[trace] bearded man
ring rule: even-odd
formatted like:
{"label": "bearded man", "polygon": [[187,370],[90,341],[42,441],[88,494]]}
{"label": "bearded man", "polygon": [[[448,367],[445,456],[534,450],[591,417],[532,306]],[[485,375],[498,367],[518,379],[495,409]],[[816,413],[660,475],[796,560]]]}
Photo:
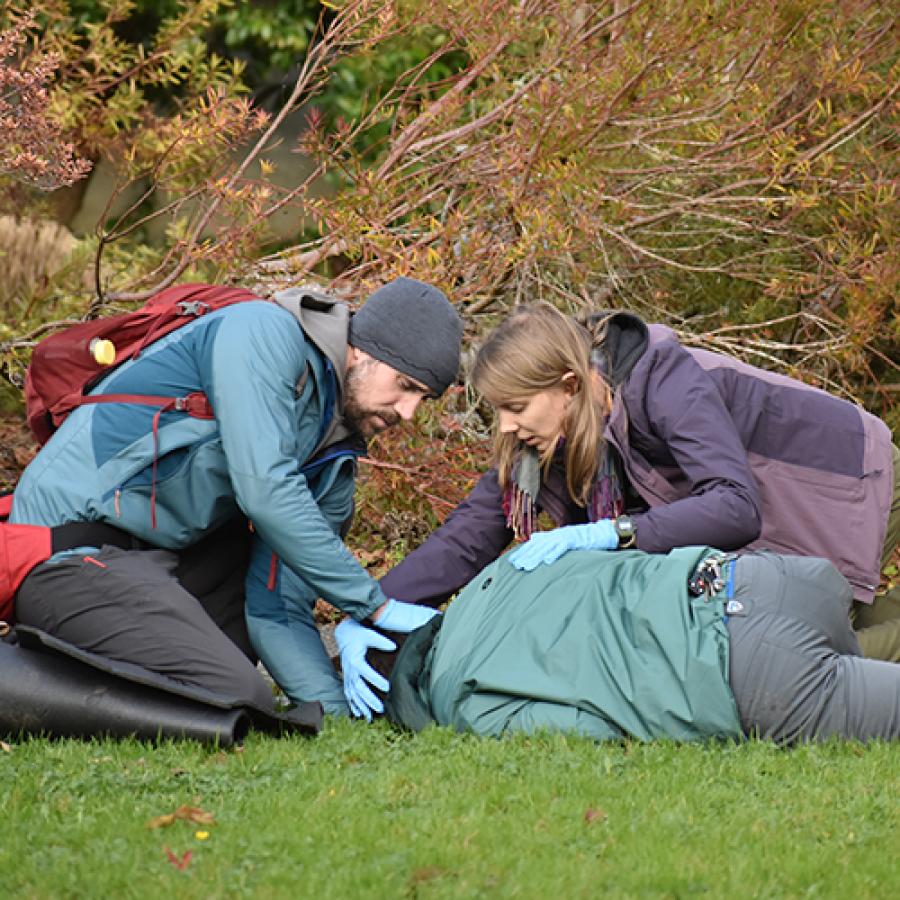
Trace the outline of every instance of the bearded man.
{"label": "bearded man", "polygon": [[46,526],[85,525],[73,543],[30,572],[15,597],[15,619],[98,655],[141,666],[186,684],[262,708],[272,709],[272,691],[254,664],[257,653],[292,701],[320,701],[327,712],[346,715],[364,687],[353,666],[364,657],[369,628],[345,628],[342,683],[324,650],[311,614],[316,598],[323,597],[356,621],[367,620],[401,633],[418,628],[434,611],[388,599],[342,543],[352,515],[356,458],[365,451],[365,438],[412,416],[422,399],[439,396],[457,377],[462,325],[452,305],[436,287],[401,277],[378,289],[354,316],[344,304],[292,288],[269,301],[251,300],[212,311],[145,347],[138,356],[113,370],[91,393],[154,396],[207,395],[215,415],[202,420],[177,409],[163,412],[137,402],[86,404],[73,411],[25,471],[15,491],[11,521]]}

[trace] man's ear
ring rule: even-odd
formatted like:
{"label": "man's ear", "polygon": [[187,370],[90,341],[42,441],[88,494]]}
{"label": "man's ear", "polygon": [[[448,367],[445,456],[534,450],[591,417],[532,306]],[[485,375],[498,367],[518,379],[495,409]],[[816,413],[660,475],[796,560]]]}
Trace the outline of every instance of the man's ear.
{"label": "man's ear", "polygon": [[370,357],[366,352],[359,349],[348,343],[347,352],[347,368],[348,370]]}

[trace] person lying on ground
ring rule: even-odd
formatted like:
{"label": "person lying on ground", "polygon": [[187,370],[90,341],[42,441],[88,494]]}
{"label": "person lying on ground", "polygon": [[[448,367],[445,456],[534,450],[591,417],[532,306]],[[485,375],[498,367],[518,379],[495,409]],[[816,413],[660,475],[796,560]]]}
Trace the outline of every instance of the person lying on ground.
{"label": "person lying on ground", "polygon": [[900,738],[900,664],[863,658],[847,615],[853,590],[831,563],[823,559],[755,552],[739,556],[692,546],[667,553],[575,551],[530,571],[515,568],[507,555],[484,568],[450,604],[447,610],[408,636],[397,654],[370,650],[370,678],[385,695],[388,718],[415,731],[431,723],[484,735],[547,730],[577,733],[605,741],[627,738],[688,740],[756,736],[783,744],[839,738],[864,740]]}

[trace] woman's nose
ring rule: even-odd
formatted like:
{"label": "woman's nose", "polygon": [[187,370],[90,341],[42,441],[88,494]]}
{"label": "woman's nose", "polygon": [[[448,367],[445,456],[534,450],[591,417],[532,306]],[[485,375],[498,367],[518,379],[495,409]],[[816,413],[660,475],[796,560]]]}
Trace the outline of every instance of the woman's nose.
{"label": "woman's nose", "polygon": [[500,410],[498,428],[501,433],[509,433],[517,431],[518,425],[514,415],[508,411]]}

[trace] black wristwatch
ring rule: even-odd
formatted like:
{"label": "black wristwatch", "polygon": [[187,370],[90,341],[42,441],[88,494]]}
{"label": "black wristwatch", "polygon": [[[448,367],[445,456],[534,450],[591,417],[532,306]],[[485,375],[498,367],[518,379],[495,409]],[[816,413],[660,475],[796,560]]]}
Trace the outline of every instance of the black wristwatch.
{"label": "black wristwatch", "polygon": [[636,541],[636,527],[633,519],[627,515],[621,515],[612,521],[619,540],[618,549],[624,549],[632,547]]}

